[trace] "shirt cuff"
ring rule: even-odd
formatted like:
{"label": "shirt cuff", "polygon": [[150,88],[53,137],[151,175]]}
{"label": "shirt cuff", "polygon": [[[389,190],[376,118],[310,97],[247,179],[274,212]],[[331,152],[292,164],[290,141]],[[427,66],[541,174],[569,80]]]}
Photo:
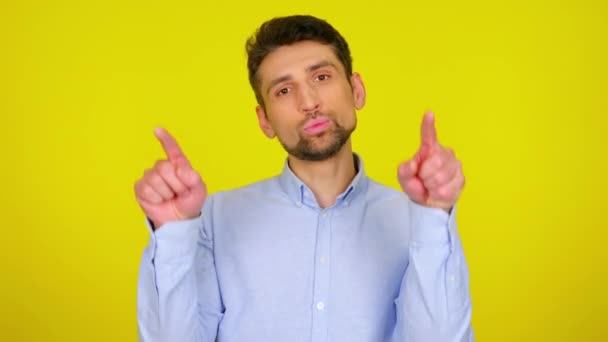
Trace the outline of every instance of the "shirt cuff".
{"label": "shirt cuff", "polygon": [[412,241],[417,244],[444,244],[452,242],[452,238],[456,228],[456,222],[455,218],[456,212],[456,205],[452,208],[449,214],[441,209],[428,207],[420,205],[410,200],[409,202],[412,233]]}
{"label": "shirt cuff", "polygon": [[148,228],[151,233],[151,238],[150,242],[151,248],[151,257],[153,262],[161,262],[165,263],[174,260],[193,255],[196,250],[198,235],[199,231],[202,227],[202,215],[192,219],[169,222],[154,230],[149,220],[146,220]]}

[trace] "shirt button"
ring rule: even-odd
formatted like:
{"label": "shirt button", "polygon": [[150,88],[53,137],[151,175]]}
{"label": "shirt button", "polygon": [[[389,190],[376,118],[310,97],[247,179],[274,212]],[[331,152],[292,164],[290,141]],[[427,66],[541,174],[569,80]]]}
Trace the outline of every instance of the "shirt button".
{"label": "shirt button", "polygon": [[455,280],[455,276],[453,275],[449,275],[448,279],[450,282],[454,282]]}
{"label": "shirt button", "polygon": [[323,218],[326,218],[328,214],[327,212],[323,212],[322,215]]}
{"label": "shirt button", "polygon": [[323,302],[318,302],[316,306],[319,311],[325,310],[324,309],[325,306]]}
{"label": "shirt button", "polygon": [[320,263],[324,264],[325,263],[327,258],[325,256],[321,256],[320,259]]}

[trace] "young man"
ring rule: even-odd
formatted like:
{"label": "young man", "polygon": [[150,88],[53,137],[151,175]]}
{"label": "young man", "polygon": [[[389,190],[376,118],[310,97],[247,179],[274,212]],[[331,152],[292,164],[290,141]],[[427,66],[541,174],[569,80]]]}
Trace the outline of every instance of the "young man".
{"label": "young man", "polygon": [[247,43],[249,76],[259,104],[256,110],[261,129],[268,138],[277,137],[289,155],[281,175],[242,188],[207,196],[205,185],[169,133],[159,128],[155,133],[167,154],[167,160],[158,161],[135,185],[136,198],[150,222],[152,237],[141,264],[138,292],[138,322],[141,341],[211,341],[228,342],[265,341],[290,342],[303,341],[370,342],[473,341],[467,267],[456,228],[454,205],[465,182],[460,164],[451,151],[438,144],[432,113],[423,117],[420,149],[413,158],[399,166],[398,175],[403,193],[381,185],[366,177],[361,158],[352,152],[350,136],[356,126],[356,111],[365,105],[365,89],[360,75],[352,72],[350,52],[344,38],[326,22],[310,16],[293,16],[268,20]]}

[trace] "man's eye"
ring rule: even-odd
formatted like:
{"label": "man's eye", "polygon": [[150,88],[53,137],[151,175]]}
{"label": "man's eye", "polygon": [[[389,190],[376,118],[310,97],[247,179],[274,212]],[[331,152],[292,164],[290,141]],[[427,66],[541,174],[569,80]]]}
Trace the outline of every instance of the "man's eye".
{"label": "man's eye", "polygon": [[285,95],[289,93],[289,88],[284,88],[280,89],[277,93],[278,97],[279,96]]}
{"label": "man's eye", "polygon": [[320,74],[322,75],[318,75],[317,78],[318,80],[322,81],[326,80],[330,78],[330,76],[326,74]]}

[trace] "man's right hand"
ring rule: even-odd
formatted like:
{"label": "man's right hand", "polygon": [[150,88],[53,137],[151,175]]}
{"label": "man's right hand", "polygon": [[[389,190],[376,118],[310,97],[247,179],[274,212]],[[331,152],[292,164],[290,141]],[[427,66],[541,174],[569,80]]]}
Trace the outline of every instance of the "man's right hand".
{"label": "man's right hand", "polygon": [[146,215],[153,222],[155,230],[168,222],[172,221],[192,219],[200,215],[201,210],[207,195],[207,189],[200,176],[191,166],[188,160],[181,150],[175,139],[165,130],[161,128],[157,128],[154,133],[160,142],[167,156],[167,160],[158,160],[152,168],[145,171],[143,177],[135,183],[135,193],[137,201]]}

